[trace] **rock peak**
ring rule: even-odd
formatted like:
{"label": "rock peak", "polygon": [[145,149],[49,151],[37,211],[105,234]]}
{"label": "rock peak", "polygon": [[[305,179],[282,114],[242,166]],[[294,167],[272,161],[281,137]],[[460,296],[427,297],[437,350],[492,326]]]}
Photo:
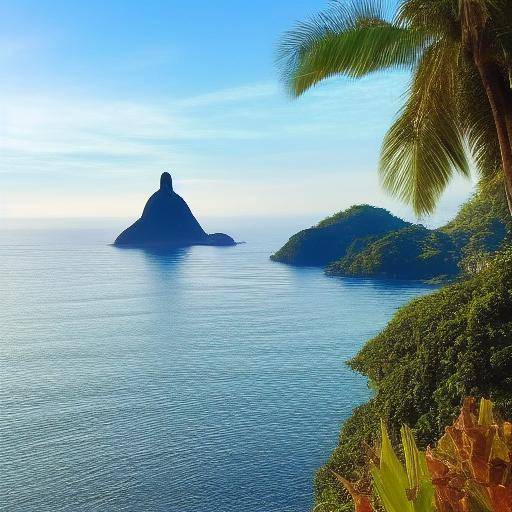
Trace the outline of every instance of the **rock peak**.
{"label": "rock peak", "polygon": [[162,190],[166,190],[171,192],[173,191],[172,180],[171,174],[167,172],[163,172],[160,179],[160,189]]}
{"label": "rock peak", "polygon": [[145,206],[141,217],[117,237],[115,244],[119,246],[168,248],[185,247],[193,245],[201,245],[224,246],[235,245],[235,241],[228,235],[221,233],[207,234],[192,213],[184,199],[173,191],[172,178],[169,172],[162,172],[160,179],[160,188],[148,200]]}

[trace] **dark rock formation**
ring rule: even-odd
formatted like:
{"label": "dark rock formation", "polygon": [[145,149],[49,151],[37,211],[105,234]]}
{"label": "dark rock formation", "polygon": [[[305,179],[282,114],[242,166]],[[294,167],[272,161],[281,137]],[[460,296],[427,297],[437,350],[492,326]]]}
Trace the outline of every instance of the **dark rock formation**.
{"label": "dark rock formation", "polygon": [[165,172],[161,175],[160,184],[160,189],[149,198],[143,211],[141,218],[120,234],[115,241],[115,245],[120,246],[143,247],[159,247],[168,248],[198,245],[227,246],[235,245],[235,241],[228,235],[221,233],[207,234],[196,219],[185,201],[173,191],[172,180],[170,173]]}

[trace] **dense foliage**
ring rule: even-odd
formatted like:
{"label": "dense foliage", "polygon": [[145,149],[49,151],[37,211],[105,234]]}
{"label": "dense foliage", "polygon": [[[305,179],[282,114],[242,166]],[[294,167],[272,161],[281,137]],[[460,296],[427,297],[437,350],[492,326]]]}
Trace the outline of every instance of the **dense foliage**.
{"label": "dense foliage", "polygon": [[425,447],[441,435],[445,426],[453,421],[464,396],[485,396],[492,399],[500,413],[510,417],[512,404],[512,249],[507,249],[492,258],[478,274],[412,302],[398,311],[385,329],[365,345],[349,363],[351,367],[369,378],[375,396],[369,402],[355,409],[352,415],[343,425],[338,446],[325,467],[318,472],[316,482],[317,501],[328,504],[322,510],[342,510],[347,498],[338,488],[330,469],[355,481],[364,476],[366,456],[364,446],[372,445],[378,436],[379,420],[383,419],[389,426],[392,439],[398,440],[400,425],[405,424],[413,428],[420,446]]}
{"label": "dense foliage", "polygon": [[325,219],[315,226],[300,232],[291,237],[287,243],[271,257],[271,260],[298,265],[323,266],[344,256],[347,250],[354,240],[360,238],[374,237],[405,227],[408,223],[392,215],[384,209],[366,205],[357,205]]}
{"label": "dense foliage", "polygon": [[338,75],[358,78],[385,69],[406,69],[411,71],[411,82],[399,114],[384,138],[379,166],[383,186],[397,197],[411,204],[418,214],[431,213],[455,172],[469,176],[469,152],[481,176],[500,175],[504,181],[512,209],[512,94],[510,80],[512,65],[512,3],[508,0],[401,0],[397,2],[382,2],[378,0],[333,1],[327,10],[299,24],[284,36],[280,50],[284,79],[291,93],[298,96],[322,80]]}
{"label": "dense foliage", "polygon": [[454,219],[438,231],[440,231],[450,235],[461,249],[460,262],[461,268],[470,273],[477,271],[489,254],[501,248],[503,244],[511,242],[512,228],[512,223],[501,178],[496,178],[491,180],[482,180],[479,185],[478,191],[471,200],[463,205]]}
{"label": "dense foliage", "polygon": [[372,512],[383,509],[388,512],[512,512],[512,461],[510,455],[512,451],[512,423],[502,420],[494,414],[492,402],[482,397],[478,408],[475,398],[469,397],[464,400],[459,417],[452,425],[448,426],[445,433],[434,447],[423,451],[418,449],[411,429],[405,425],[400,429],[401,445],[405,465],[401,462],[391,443],[385,424],[381,423],[381,438],[379,456],[368,462],[373,484],[363,491],[357,490],[354,485],[339,474],[335,474],[336,478],[347,490],[354,501],[355,512]]}
{"label": "dense foliage", "polygon": [[[435,230],[428,229],[421,225],[414,225],[401,221],[384,210],[367,206],[356,206],[327,218],[314,227],[294,235],[272,258],[277,261],[294,264],[327,266],[326,273],[330,275],[375,277],[442,281],[451,280],[462,272],[475,273],[488,256],[498,250],[511,238],[512,224],[501,179],[482,181],[474,196],[462,206],[455,219],[443,227]],[[340,255],[333,262],[333,255]],[[376,234],[379,228],[382,232]]]}
{"label": "dense foliage", "polygon": [[436,279],[449,279],[458,274],[459,270],[460,249],[451,236],[437,230],[430,230],[420,225],[416,225],[392,232],[367,244],[359,249],[351,248],[343,258],[333,263],[326,268],[326,273],[330,275],[371,276],[390,278],[431,280]]}

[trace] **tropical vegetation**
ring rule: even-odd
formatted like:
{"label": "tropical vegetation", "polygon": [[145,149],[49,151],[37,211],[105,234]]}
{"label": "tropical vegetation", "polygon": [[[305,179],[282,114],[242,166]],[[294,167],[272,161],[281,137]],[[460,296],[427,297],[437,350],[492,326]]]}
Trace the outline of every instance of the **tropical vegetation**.
{"label": "tropical vegetation", "polygon": [[509,214],[502,183],[499,177],[492,180],[482,180],[474,196],[464,204],[455,218],[443,227],[434,230],[402,221],[385,210],[367,205],[357,205],[329,217],[315,226],[293,235],[284,246],[271,256],[273,260],[290,264],[323,266],[328,275],[409,279],[440,282],[445,282],[467,273],[472,274],[481,267],[489,256],[505,246],[512,239],[512,219]]}
{"label": "tropical vegetation", "polygon": [[474,398],[466,398],[458,418],[446,431],[435,447],[422,451],[418,449],[411,429],[403,425],[400,432],[404,464],[399,459],[393,447],[384,423],[381,424],[381,443],[379,453],[370,464],[372,485],[376,499],[372,499],[370,488],[366,488],[364,492],[338,474],[333,474],[350,494],[354,501],[356,512],[372,512],[381,508],[386,512],[466,512],[470,511],[491,512],[512,512],[512,423],[502,420],[494,415],[492,404],[489,400],[481,399],[478,409]]}
{"label": "tropical vegetation", "polygon": [[[511,414],[512,400],[512,248],[508,248],[512,207],[512,6],[511,0],[399,0],[396,9],[376,0],[333,1],[331,8],[296,26],[283,37],[279,55],[285,81],[292,95],[297,96],[325,79],[336,76],[358,78],[386,69],[409,69],[412,78],[401,110],[383,140],[379,165],[381,181],[387,191],[410,204],[419,216],[431,213],[454,174],[469,176],[474,163],[480,182],[480,192],[452,222],[435,232],[416,226],[404,226],[375,237],[370,234],[345,247],[345,253],[329,266],[332,273],[376,275],[376,270],[412,266],[430,259],[451,263],[453,255],[466,277],[400,309],[383,331],[367,343],[348,365],[368,378],[374,396],[355,410],[342,426],[338,445],[315,479],[317,509],[331,512],[351,509],[340,482],[352,493],[357,509],[367,512],[376,507],[387,512],[435,510],[448,511],[509,511],[512,498],[510,487],[510,424],[497,424],[485,400],[478,416],[469,401],[460,417],[433,450],[428,449],[455,419],[465,396],[486,396],[494,402],[497,415]],[[368,467],[368,451],[378,437],[381,418],[384,423],[380,456]],[[286,250],[294,258],[294,250],[305,242],[300,235]],[[395,453],[404,451],[405,468]]]}
{"label": "tropical vegetation", "polygon": [[512,409],[512,280],[512,249],[507,249],[489,259],[477,274],[472,277],[445,287],[429,295],[415,300],[398,311],[383,331],[364,345],[362,349],[349,363],[352,368],[368,378],[374,395],[367,403],[356,408],[342,426],[338,444],[325,466],[318,471],[315,484],[317,503],[330,504],[317,508],[326,512],[346,510],[347,496],[340,489],[333,471],[352,481],[368,481],[367,460],[367,447],[372,446],[379,435],[379,423],[381,418],[388,427],[390,439],[395,447],[399,445],[401,424],[413,428],[420,450],[434,443],[454,420],[464,396],[485,396],[493,401],[498,414],[509,416]]}
{"label": "tropical vegetation", "polygon": [[488,177],[501,173],[512,213],[512,96],[510,81],[512,70],[512,3],[508,0],[401,0],[394,12],[377,0],[335,1],[330,9],[298,25],[283,37],[279,55],[285,81],[293,95],[299,95],[322,80],[337,75],[358,78],[380,70],[401,68],[411,70],[412,78],[404,105],[384,140],[379,163],[383,186],[394,195],[410,203],[418,215],[431,213],[440,196],[455,173],[468,176],[470,172],[469,154],[474,160],[481,176]]}
{"label": "tropical vegetation", "polygon": [[271,256],[272,260],[288,264],[314,266],[324,266],[344,256],[350,248],[354,246],[354,242],[358,246],[391,232],[404,228],[410,224],[389,213],[387,210],[369,205],[355,205],[345,210],[337,213],[323,220],[313,227],[301,231],[292,236],[284,246]]}

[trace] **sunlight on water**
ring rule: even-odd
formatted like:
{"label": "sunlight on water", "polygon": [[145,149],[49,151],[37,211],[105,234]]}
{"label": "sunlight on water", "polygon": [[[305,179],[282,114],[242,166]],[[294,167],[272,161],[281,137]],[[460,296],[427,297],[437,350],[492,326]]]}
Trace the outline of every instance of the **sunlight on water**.
{"label": "sunlight on water", "polygon": [[339,427],[353,407],[370,396],[364,379],[351,371],[342,363],[357,352],[362,343],[384,326],[397,307],[430,288],[419,285],[324,277],[320,269],[294,268],[269,261],[268,257],[292,231],[270,221],[265,229],[246,226],[237,233],[249,243],[230,248],[195,247],[168,254],[138,250],[122,250],[109,245],[118,227],[70,228],[59,226],[31,231],[21,226],[0,231],[0,273],[3,293],[0,314],[0,483],[1,509],[12,512],[106,511],[262,512],[307,511],[312,502],[312,476],[336,444]]}

